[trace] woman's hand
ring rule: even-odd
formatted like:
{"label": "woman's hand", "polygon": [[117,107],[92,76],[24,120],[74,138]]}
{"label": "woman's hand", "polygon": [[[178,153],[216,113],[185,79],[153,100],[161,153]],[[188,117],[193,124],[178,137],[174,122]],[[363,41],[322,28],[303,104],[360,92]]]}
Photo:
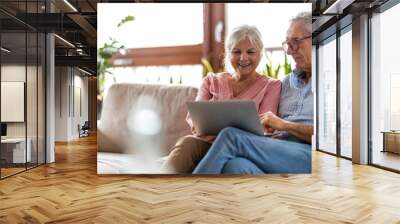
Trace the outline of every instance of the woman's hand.
{"label": "woman's hand", "polygon": [[271,112],[269,111],[265,113],[260,115],[260,119],[261,123],[265,128],[268,133],[272,133],[275,130],[281,131],[287,129],[285,128],[286,124],[286,121],[280,118]]}
{"label": "woman's hand", "polygon": [[210,142],[208,143],[212,143],[213,141],[216,137],[217,136],[208,135],[204,135],[202,136],[197,133],[194,127],[193,128],[192,126],[191,131],[193,135],[202,139],[205,141]]}

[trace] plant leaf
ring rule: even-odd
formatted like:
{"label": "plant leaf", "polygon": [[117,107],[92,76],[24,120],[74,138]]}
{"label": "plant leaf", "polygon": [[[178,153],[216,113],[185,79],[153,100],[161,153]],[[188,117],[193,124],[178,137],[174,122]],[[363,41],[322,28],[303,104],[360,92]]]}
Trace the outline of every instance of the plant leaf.
{"label": "plant leaf", "polygon": [[279,72],[281,67],[280,63],[276,69],[275,69],[274,73],[274,77],[272,78],[278,79]]}
{"label": "plant leaf", "polygon": [[205,69],[205,74],[203,75],[205,75],[210,72],[214,73],[214,70],[211,64],[206,58],[202,58],[201,61]]}
{"label": "plant leaf", "polygon": [[121,20],[122,21],[118,23],[117,27],[120,27],[128,22],[133,21],[135,19],[134,16],[129,15],[127,16]]}
{"label": "plant leaf", "polygon": [[288,61],[287,55],[285,53],[284,55],[284,63],[285,75],[287,75],[291,73],[292,71],[291,65]]}

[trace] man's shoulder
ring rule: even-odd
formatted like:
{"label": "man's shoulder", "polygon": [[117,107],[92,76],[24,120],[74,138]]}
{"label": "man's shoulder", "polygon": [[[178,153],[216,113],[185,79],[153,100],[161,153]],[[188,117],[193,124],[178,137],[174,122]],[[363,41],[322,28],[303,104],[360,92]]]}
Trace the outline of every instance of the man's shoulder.
{"label": "man's shoulder", "polygon": [[290,82],[289,81],[290,77],[294,74],[291,73],[287,75],[282,81],[282,83]]}
{"label": "man's shoulder", "polygon": [[282,88],[286,88],[290,87],[290,78],[293,74],[291,73],[285,77],[282,81]]}
{"label": "man's shoulder", "polygon": [[304,77],[304,72],[303,72],[299,70],[294,70],[287,76],[286,76],[282,82],[282,88],[288,88],[292,89],[292,88],[296,89],[300,89],[307,88],[309,82],[305,82],[302,77]]}

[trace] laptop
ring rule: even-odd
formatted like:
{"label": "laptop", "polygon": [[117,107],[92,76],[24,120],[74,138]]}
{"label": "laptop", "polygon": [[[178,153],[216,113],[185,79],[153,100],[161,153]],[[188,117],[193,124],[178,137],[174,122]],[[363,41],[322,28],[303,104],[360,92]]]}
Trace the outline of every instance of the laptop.
{"label": "laptop", "polygon": [[250,100],[228,100],[226,101],[203,101],[187,102],[187,107],[197,133],[200,135],[216,135],[223,129],[227,127],[235,127],[252,133],[258,135],[264,135],[264,129],[260,121],[255,102]]}

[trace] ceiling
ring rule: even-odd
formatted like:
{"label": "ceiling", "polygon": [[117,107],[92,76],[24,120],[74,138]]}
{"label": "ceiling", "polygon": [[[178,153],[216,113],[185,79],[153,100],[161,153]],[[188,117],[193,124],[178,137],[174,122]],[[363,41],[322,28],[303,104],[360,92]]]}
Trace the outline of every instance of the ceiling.
{"label": "ceiling", "polygon": [[352,19],[360,15],[369,11],[373,11],[388,1],[389,0],[312,0],[307,2],[313,2],[312,12],[313,16],[313,43],[315,44],[330,36],[335,33],[339,29],[341,29],[352,23]]}
{"label": "ceiling", "polygon": [[[36,39],[37,33],[50,32],[57,34],[55,41],[55,45],[56,65],[71,65],[80,67],[88,71],[94,75],[96,74],[96,42],[97,36],[96,32],[97,24],[97,2],[103,1],[87,0],[47,0],[47,6],[46,1],[7,0],[0,0],[0,22],[2,33],[2,45],[12,50],[2,60],[17,62],[23,60],[27,54],[28,59],[35,57],[38,45]],[[39,50],[45,46],[39,44]],[[25,32],[29,34],[25,38]],[[34,35],[29,33],[30,31],[36,34]]]}

